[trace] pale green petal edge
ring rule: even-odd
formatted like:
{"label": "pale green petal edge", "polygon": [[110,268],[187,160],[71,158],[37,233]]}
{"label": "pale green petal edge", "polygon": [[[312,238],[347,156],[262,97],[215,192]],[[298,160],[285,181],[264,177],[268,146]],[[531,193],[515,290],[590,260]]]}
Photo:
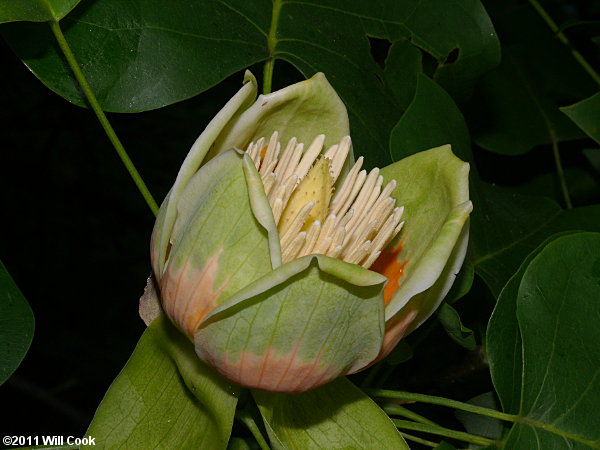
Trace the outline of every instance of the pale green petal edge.
{"label": "pale green petal edge", "polygon": [[[452,153],[450,145],[446,145],[415,154],[397,163],[399,165],[409,163],[411,159],[434,155],[438,157],[448,159],[445,169],[453,169],[457,180],[451,186],[455,204],[448,206],[448,215],[443,226],[434,242],[420,258],[399,288],[386,308],[386,321],[395,316],[414,296],[431,288],[441,276],[455,248],[459,250],[454,255],[456,260],[451,265],[456,271],[452,274],[448,274],[447,289],[442,289],[436,303],[440,303],[452,284],[455,276],[461,266],[465,256],[468,239],[468,232],[462,232],[466,225],[468,229],[467,220],[472,208],[468,192],[468,177],[469,165],[458,158]],[[420,324],[437,308],[438,304],[417,320]],[[401,194],[393,193],[394,197],[398,198],[401,205]]]}
{"label": "pale green petal edge", "polygon": [[153,232],[153,270],[159,280],[163,273],[166,265],[166,256],[171,234],[177,215],[176,210],[179,197],[183,192],[190,180],[200,167],[211,147],[225,127],[240,111],[249,107],[252,100],[256,97],[257,89],[257,83],[255,78],[250,72],[246,71],[242,87],[211,121],[202,133],[193,144],[180,169],[173,187],[161,206],[161,210]]}
{"label": "pale green petal edge", "polygon": [[244,152],[243,163],[243,168],[247,184],[251,207],[254,215],[257,220],[268,233],[268,237],[272,268],[275,269],[281,266],[281,252],[280,239],[276,224],[273,215],[272,209],[266,196],[263,183],[251,157]]}
{"label": "pale green petal edge", "polygon": [[310,78],[267,95],[260,95],[254,104],[229,123],[207,157],[212,157],[232,147],[242,148],[261,137],[268,139],[274,131],[278,131],[280,140],[285,144],[294,136],[307,147],[317,134],[326,134],[325,146],[329,146],[338,143],[341,138],[350,134],[348,115],[345,106],[322,72]]}
{"label": "pale green petal edge", "polygon": [[[413,303],[418,306],[419,313],[405,331],[405,335],[410,333],[417,328],[430,317],[433,312],[437,309],[450,290],[464,261],[468,245],[469,229],[468,220],[462,222],[464,225],[459,233],[459,236],[447,260],[447,262],[440,274],[433,284],[426,290],[410,298],[402,309],[396,314],[401,315],[404,309],[408,308]],[[457,215],[468,215],[467,211],[457,212]]]}

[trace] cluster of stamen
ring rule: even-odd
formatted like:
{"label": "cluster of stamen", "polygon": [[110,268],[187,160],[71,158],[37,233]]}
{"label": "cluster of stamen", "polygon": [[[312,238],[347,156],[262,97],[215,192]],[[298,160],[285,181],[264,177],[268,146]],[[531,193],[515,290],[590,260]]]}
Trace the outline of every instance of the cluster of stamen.
{"label": "cluster of stamen", "polygon": [[369,171],[361,170],[363,157],[359,158],[333,196],[333,187],[344,167],[351,145],[350,137],[343,137],[339,143],[328,148],[320,159],[325,139],[324,135],[317,136],[305,152],[303,143],[298,143],[296,137],[290,140],[283,151],[276,131],[266,146],[264,137],[249,144],[246,151],[254,162],[260,176],[279,231],[283,263],[310,254],[322,254],[368,268],[377,260],[383,250],[400,231],[404,223],[400,221],[404,207],[396,207],[396,200],[390,196],[397,184],[393,179],[382,188],[383,180],[378,168]]}

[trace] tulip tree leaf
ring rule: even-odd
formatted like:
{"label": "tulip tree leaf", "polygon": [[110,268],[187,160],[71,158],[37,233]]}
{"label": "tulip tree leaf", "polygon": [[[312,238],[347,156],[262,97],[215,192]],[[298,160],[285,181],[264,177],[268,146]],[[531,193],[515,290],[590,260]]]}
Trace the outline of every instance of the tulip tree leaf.
{"label": "tulip tree leaf", "polygon": [[18,367],[28,351],[32,341],[35,325],[34,317],[31,308],[1,261],[0,262],[0,385],[6,381]]}
{"label": "tulip tree leaf", "polygon": [[596,205],[563,210],[552,200],[542,197],[524,196],[499,187],[476,181],[471,192],[471,198],[476,207],[472,216],[471,225],[472,238],[469,249],[469,257],[475,268],[475,272],[482,277],[496,298],[505,284],[516,271],[525,257],[547,238],[553,234],[568,230],[591,231],[600,231],[600,205]]}
{"label": "tulip tree leaf", "polygon": [[383,76],[395,100],[402,109],[405,111],[413,99],[417,88],[418,76],[422,71],[422,52],[408,41],[402,40],[393,43],[386,58]]}
{"label": "tulip tree leaf", "polygon": [[575,104],[559,109],[566,115],[590,137],[600,144],[600,91],[592,96]]}
{"label": "tulip tree leaf", "polygon": [[229,439],[237,401],[238,388],[229,384],[198,359],[190,342],[162,315],[151,323],[142,336],[130,359],[112,384],[99,407],[87,432],[106,448],[225,448]]}
{"label": "tulip tree leaf", "polygon": [[542,91],[536,78],[521,67],[524,63],[509,47],[503,47],[503,58],[500,66],[484,76],[480,83],[477,98],[486,100],[468,116],[473,119],[474,141],[480,146],[488,150],[507,155],[517,155],[525,153],[537,145],[582,137],[582,132],[560,112],[557,105]]}
{"label": "tulip tree leaf", "polygon": [[574,233],[572,232],[564,232],[552,235],[527,256],[516,273],[510,279],[501,291],[489,322],[486,334],[486,345],[492,380],[504,411],[514,414],[518,413],[521,396],[522,343],[520,331],[518,326],[516,313],[518,290],[525,271],[534,257],[536,257],[546,245],[559,237]]}
{"label": "tulip tree leaf", "polygon": [[81,0],[9,0],[0,2],[0,23],[20,21],[44,22],[46,21],[59,20],[68,14]]}
{"label": "tulip tree leaf", "polygon": [[299,392],[318,386],[339,376],[354,372],[364,367],[376,358],[381,347],[384,332],[382,291],[386,278],[358,266],[320,255],[310,255],[290,261],[235,294],[222,306],[214,310],[200,327],[195,336],[196,352],[225,376],[245,386],[283,392]]}
{"label": "tulip tree leaf", "polygon": [[[404,39],[433,56],[439,62],[435,75],[440,83],[462,97],[477,77],[498,63],[499,45],[492,25],[482,5],[476,0],[453,0],[454,7],[449,8],[447,0],[386,0],[375,5],[355,0],[340,5],[337,1],[305,2],[263,1],[250,3],[243,0],[212,0],[200,2],[146,0],[142,9],[136,3],[114,0],[90,1],[66,17],[64,26],[66,37],[103,108],[108,111],[133,112],[158,108],[190,97],[202,92],[240,70],[271,57],[291,63],[307,77],[322,70],[348,106],[354,137],[360,147],[373,149],[381,160],[371,162],[382,165],[387,162],[387,141],[390,131],[402,112],[394,100],[386,83],[395,83],[395,78],[382,83],[382,70],[371,56],[367,35],[395,42]],[[3,29],[3,34],[15,51],[43,83],[73,103],[84,106],[85,100],[57,52],[47,26],[31,24],[18,24]],[[456,61],[446,61],[449,54],[456,54]]]}
{"label": "tulip tree leaf", "polygon": [[409,448],[389,418],[372,400],[345,378],[340,378],[322,387],[299,394],[276,394],[260,391],[253,391],[253,396],[259,406],[273,449],[314,448],[317,442],[319,448],[384,448],[405,449]]}
{"label": "tulip tree leaf", "polygon": [[572,103],[577,100],[591,95],[598,89],[593,80],[581,67],[573,57],[568,47],[560,41],[529,3],[516,0],[487,0],[486,7],[502,41],[502,60],[500,66],[484,75],[478,82],[473,101],[466,113],[475,142],[482,147],[501,154],[514,155],[523,154],[538,145],[583,137],[582,133],[559,112],[558,106]]}
{"label": "tulip tree leaf", "polygon": [[391,158],[395,161],[429,148],[450,144],[454,153],[463,160],[471,160],[470,143],[469,133],[462,114],[448,93],[425,75],[419,73],[416,91],[413,99],[404,114],[395,126],[390,137]]}
{"label": "tulip tree leaf", "polygon": [[[518,419],[505,439],[503,448],[513,449],[584,448],[600,448],[600,429],[596,426],[600,418],[596,406],[600,401],[600,347],[588,344],[600,341],[600,330],[597,325],[600,296],[600,233],[578,233],[559,238],[548,244],[531,261],[525,270],[519,286],[516,302],[516,314],[522,341],[521,392]],[[502,372],[502,368],[492,365],[492,370]]]}

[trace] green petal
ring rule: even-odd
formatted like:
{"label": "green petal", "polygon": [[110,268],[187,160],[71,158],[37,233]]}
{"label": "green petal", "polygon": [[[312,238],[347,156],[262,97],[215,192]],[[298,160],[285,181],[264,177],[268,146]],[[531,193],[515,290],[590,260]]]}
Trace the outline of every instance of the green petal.
{"label": "green petal", "polygon": [[386,280],[383,276],[354,265],[320,255],[310,255],[292,261],[276,269],[234,295],[222,306],[217,308],[200,326],[195,336],[196,353],[224,376],[242,385],[263,390],[283,392],[301,392],[323,384],[339,376],[357,371],[371,362],[380,351],[383,335],[383,307],[382,290]]}
{"label": "green petal", "polygon": [[249,106],[256,95],[257,89],[256,79],[250,72],[246,71],[243,86],[211,121],[194,143],[180,169],[173,187],[161,206],[161,210],[153,231],[152,242],[153,270],[159,282],[165,268],[169,244],[174,223],[177,217],[177,206],[180,196],[186,188],[189,182],[202,164],[209,150],[229,121]]}
{"label": "green petal", "polygon": [[472,209],[468,191],[468,177],[469,165],[453,155],[450,146],[446,145],[416,154],[382,169],[381,173],[386,180],[396,179],[398,184],[393,194],[399,204],[405,207],[404,219],[406,223],[400,237],[388,248],[401,248],[396,258],[406,264],[397,290],[386,308],[387,331],[384,353],[390,350],[401,337],[416,328],[434,312],[450,288],[463,261],[468,240],[468,217]]}
{"label": "green petal", "polygon": [[164,317],[159,317],[145,330],[128,362],[111,385],[95,414],[87,433],[96,439],[101,448],[173,448],[225,448],[230,436],[239,390],[224,380],[198,359],[190,342]]}
{"label": "green petal", "polygon": [[307,147],[318,134],[326,134],[325,146],[337,144],[341,138],[350,134],[347,111],[342,101],[322,73],[318,73],[311,78],[267,95],[260,95],[253,105],[229,123],[211,150],[209,158],[232,147],[245,148],[249,143],[262,137],[269,138],[274,131],[278,131],[281,140],[284,144],[294,136]]}
{"label": "green petal", "polygon": [[233,294],[272,270],[267,232],[255,218],[252,211],[244,167],[244,154],[233,149],[218,156],[202,167],[188,184],[179,199],[173,234],[173,245],[166,270],[160,283],[163,309],[191,339],[197,326],[207,314]]}
{"label": "green petal", "polygon": [[246,153],[243,160],[244,173],[246,177],[251,207],[254,215],[263,228],[267,231],[271,258],[271,263],[273,270],[281,265],[281,250],[279,233],[274,219],[273,212],[265,192],[263,183],[254,163]]}

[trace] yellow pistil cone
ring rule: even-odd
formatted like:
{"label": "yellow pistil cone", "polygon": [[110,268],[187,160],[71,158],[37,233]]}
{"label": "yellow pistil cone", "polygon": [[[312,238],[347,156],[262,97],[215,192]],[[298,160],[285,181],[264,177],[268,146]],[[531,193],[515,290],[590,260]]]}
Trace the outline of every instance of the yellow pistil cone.
{"label": "yellow pistil cone", "polygon": [[283,212],[279,224],[279,231],[282,236],[292,224],[299,211],[309,203],[314,201],[314,204],[300,231],[307,231],[312,223],[317,220],[323,222],[327,215],[331,198],[333,186],[333,181],[330,173],[331,167],[331,161],[327,158],[320,158],[302,180],[291,196],[288,203]]}

